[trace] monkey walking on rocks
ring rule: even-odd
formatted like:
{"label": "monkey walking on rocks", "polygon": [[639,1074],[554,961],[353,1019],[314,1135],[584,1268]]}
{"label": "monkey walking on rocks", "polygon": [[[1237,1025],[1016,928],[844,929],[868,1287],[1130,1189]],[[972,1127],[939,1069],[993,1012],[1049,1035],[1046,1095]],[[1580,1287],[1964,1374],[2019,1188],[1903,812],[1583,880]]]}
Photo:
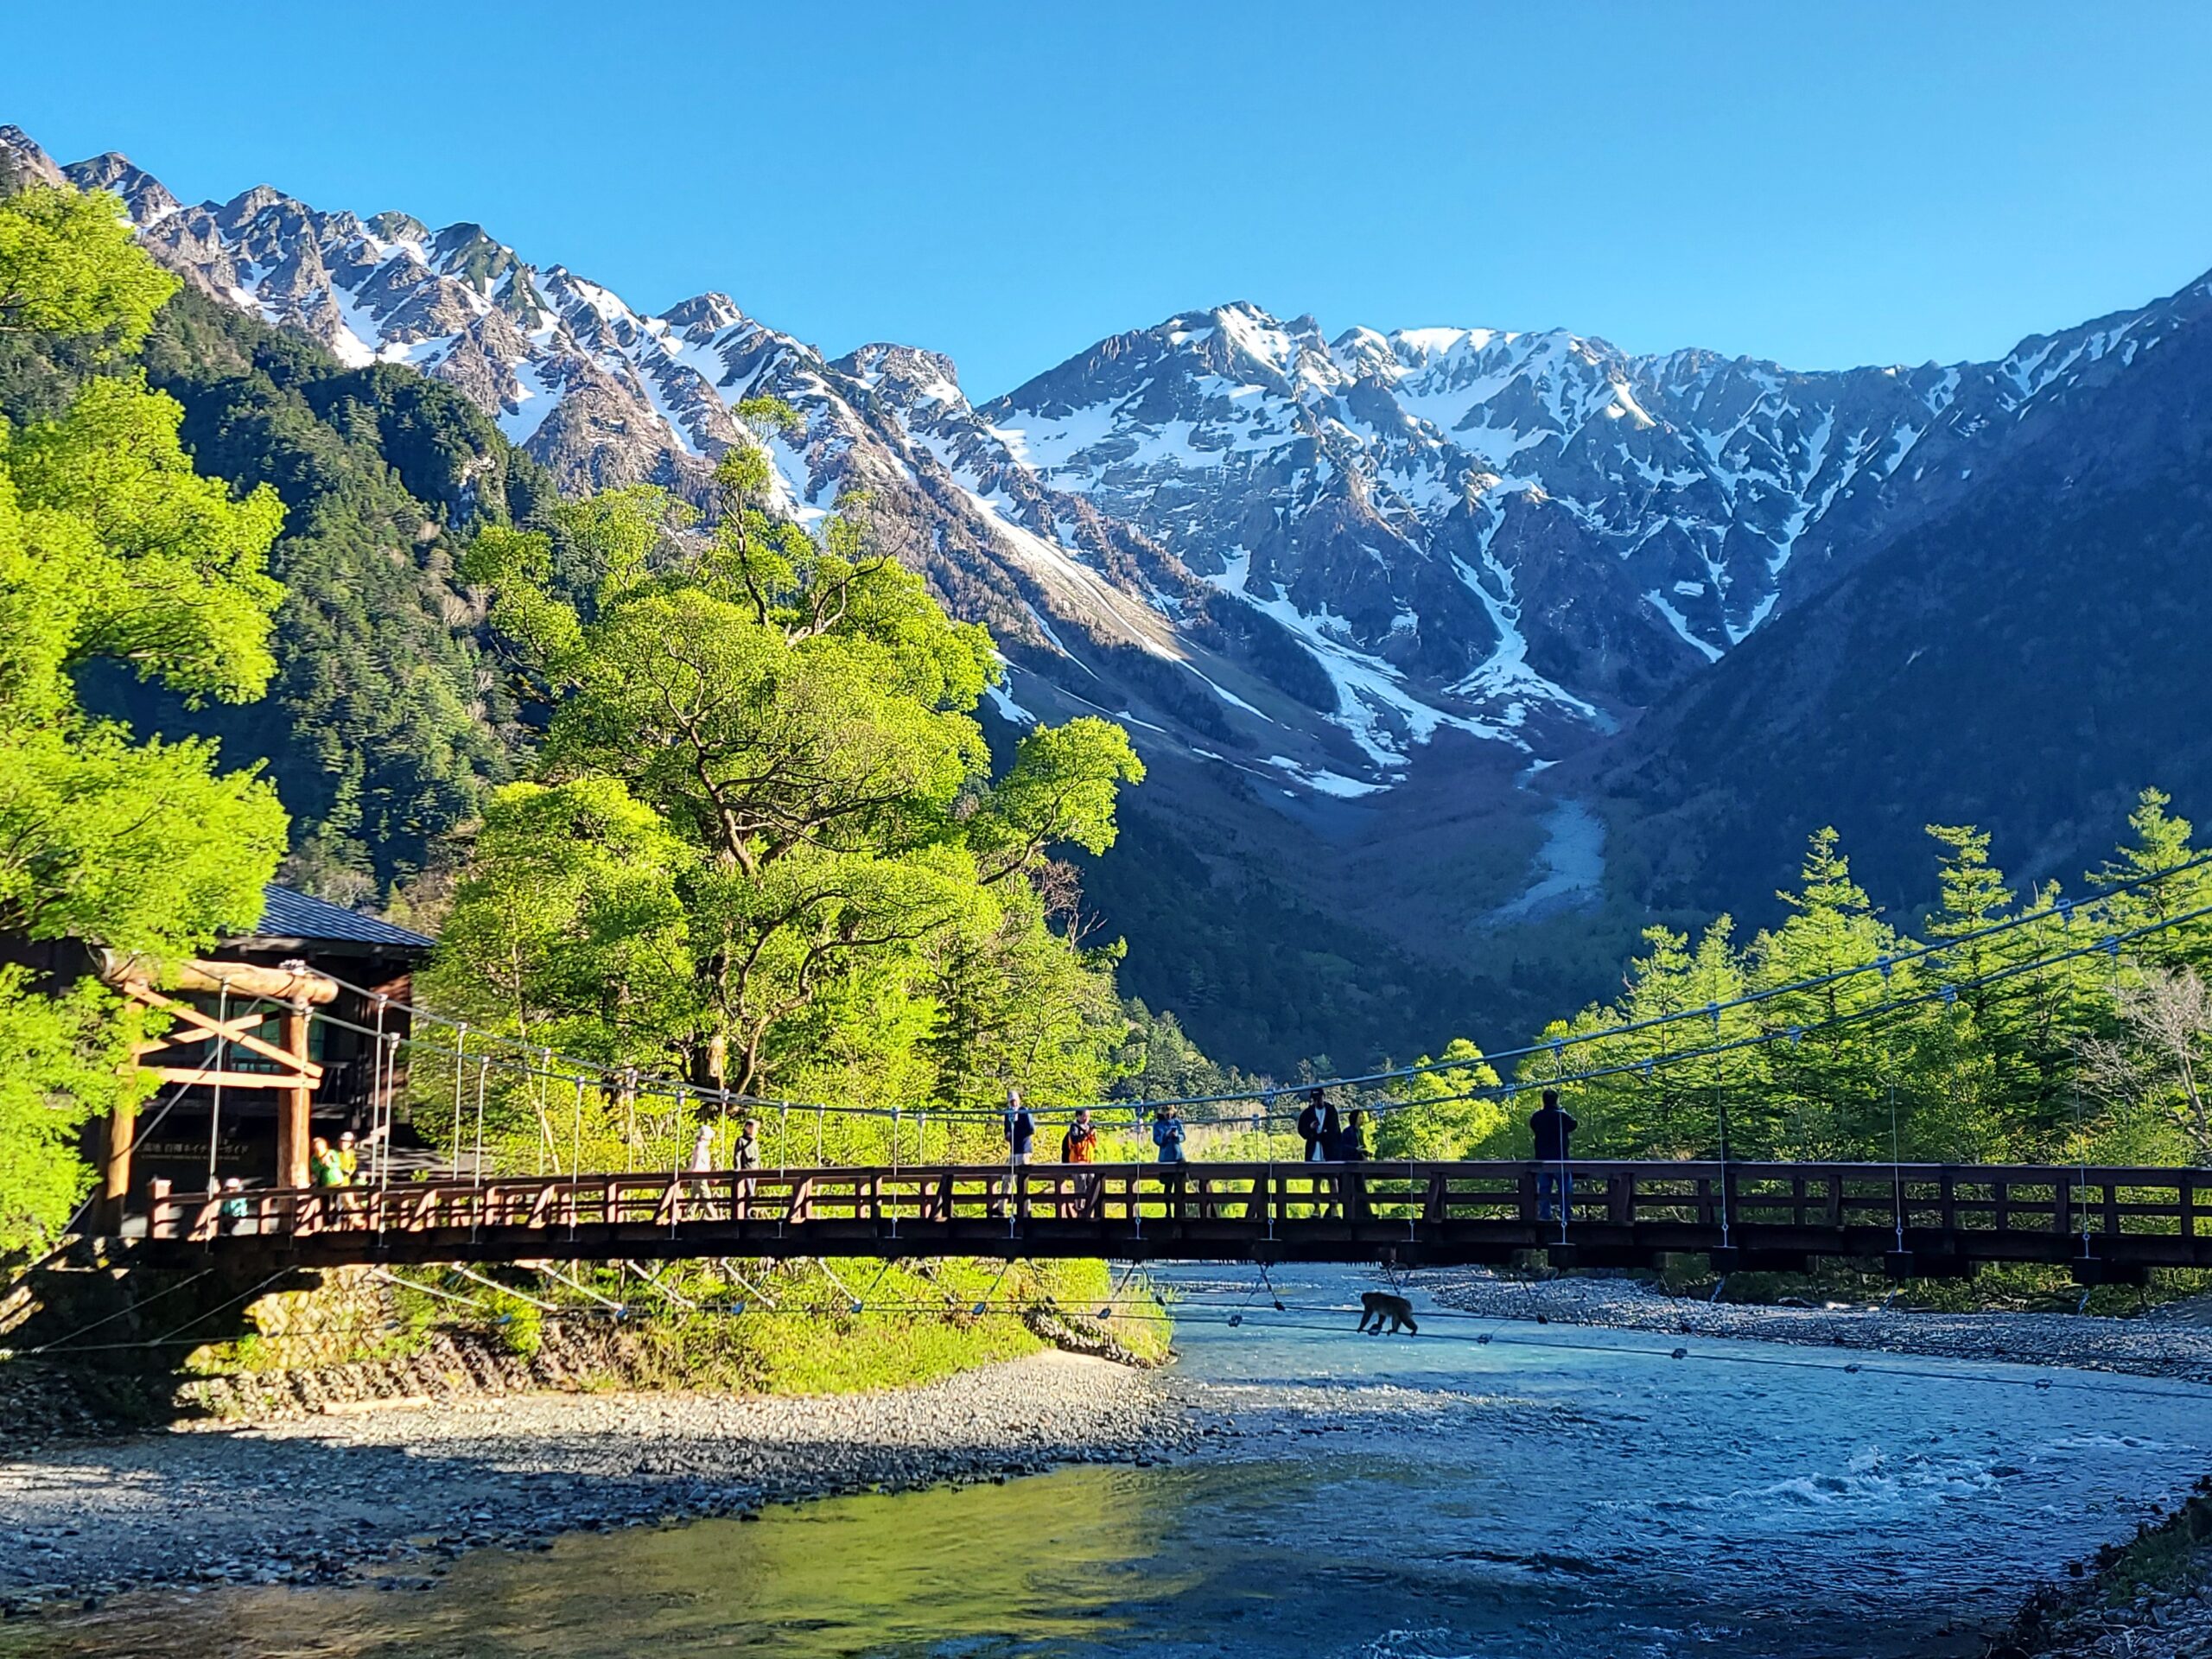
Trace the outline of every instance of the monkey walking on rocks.
{"label": "monkey walking on rocks", "polygon": [[1409,1334],[1418,1335],[1418,1326],[1413,1317],[1412,1306],[1408,1298],[1383,1292],[1367,1292],[1361,1294],[1363,1311],[1358,1328],[1362,1332],[1383,1334],[1386,1318],[1389,1332],[1395,1334],[1402,1330]]}

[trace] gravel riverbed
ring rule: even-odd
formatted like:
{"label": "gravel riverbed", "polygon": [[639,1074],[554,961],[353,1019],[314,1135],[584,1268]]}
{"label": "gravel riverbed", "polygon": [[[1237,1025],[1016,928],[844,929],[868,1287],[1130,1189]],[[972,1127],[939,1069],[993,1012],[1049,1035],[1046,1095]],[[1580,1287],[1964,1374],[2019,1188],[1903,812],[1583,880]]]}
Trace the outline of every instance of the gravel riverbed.
{"label": "gravel riverbed", "polygon": [[1942,1313],[1840,1305],[1808,1307],[1717,1303],[1675,1296],[1640,1280],[1573,1278],[1531,1281],[1470,1269],[1435,1271],[1415,1275],[1416,1288],[1446,1306],[1500,1319],[1885,1352],[2122,1373],[2212,1385],[2212,1324],[2197,1323],[2202,1310],[2126,1319],[2046,1313]]}
{"label": "gravel riverbed", "polygon": [[1179,1408],[1161,1376],[1086,1357],[1049,1351],[977,1370],[925,1388],[851,1395],[791,1398],[660,1394],[544,1394],[382,1408],[246,1427],[194,1427],[101,1441],[62,1441],[0,1452],[0,1610],[20,1614],[162,1584],[369,1582],[418,1587],[467,1548],[543,1548],[558,1534],[684,1517],[747,1514],[767,1503],[849,1492],[995,1480],[1076,1461],[1149,1461],[1192,1449],[1222,1431]]}

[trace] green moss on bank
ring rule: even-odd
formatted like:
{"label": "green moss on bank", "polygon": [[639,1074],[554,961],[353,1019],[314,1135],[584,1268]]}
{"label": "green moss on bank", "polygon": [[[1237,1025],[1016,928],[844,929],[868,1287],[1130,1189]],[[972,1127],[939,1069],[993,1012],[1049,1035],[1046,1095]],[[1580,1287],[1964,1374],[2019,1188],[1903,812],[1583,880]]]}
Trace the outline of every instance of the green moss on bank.
{"label": "green moss on bank", "polygon": [[822,1394],[917,1386],[1048,1347],[1039,1326],[1152,1363],[1166,1358],[1171,1331],[1164,1306],[1142,1284],[1117,1286],[1103,1262],[1001,1263],[957,1260],[902,1263],[690,1262],[663,1265],[652,1279],[633,1268],[485,1271],[498,1287],[432,1268],[413,1269],[404,1283],[362,1275],[264,1300],[253,1309],[247,1335],[195,1351],[189,1369],[199,1377],[269,1377],[349,1367],[419,1368],[442,1335],[509,1356],[566,1388],[712,1389],[758,1394]]}

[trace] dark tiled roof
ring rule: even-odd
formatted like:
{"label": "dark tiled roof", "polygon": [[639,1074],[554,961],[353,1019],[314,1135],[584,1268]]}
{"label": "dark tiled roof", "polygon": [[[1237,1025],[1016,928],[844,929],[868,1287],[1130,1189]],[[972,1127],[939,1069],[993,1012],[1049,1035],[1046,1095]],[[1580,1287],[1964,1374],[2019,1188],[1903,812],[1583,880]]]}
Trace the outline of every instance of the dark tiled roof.
{"label": "dark tiled roof", "polygon": [[434,939],[375,918],[341,907],[271,882],[264,886],[265,903],[264,914],[255,931],[256,937],[341,941],[423,950],[434,946]]}

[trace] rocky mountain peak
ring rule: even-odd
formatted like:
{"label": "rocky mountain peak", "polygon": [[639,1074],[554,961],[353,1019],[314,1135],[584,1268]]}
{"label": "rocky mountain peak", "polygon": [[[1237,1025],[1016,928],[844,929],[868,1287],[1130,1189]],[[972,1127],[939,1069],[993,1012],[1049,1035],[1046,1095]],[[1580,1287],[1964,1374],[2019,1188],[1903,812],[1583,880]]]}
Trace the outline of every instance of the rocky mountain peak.
{"label": "rocky mountain peak", "polygon": [[681,302],[660,314],[663,320],[688,335],[704,338],[745,322],[746,316],[728,295],[710,290]]}
{"label": "rocky mountain peak", "polygon": [[833,365],[863,384],[909,418],[930,420],[969,410],[968,402],[959,385],[956,365],[949,355],[894,343],[870,343],[835,361]]}
{"label": "rocky mountain peak", "polygon": [[80,189],[107,189],[124,201],[135,224],[143,228],[179,210],[181,205],[162,184],[118,152],[111,151],[66,168],[66,177]]}
{"label": "rocky mountain peak", "polygon": [[20,127],[11,124],[0,125],[0,159],[9,163],[10,169],[37,181],[57,186],[67,181],[62,171],[42,148]]}

